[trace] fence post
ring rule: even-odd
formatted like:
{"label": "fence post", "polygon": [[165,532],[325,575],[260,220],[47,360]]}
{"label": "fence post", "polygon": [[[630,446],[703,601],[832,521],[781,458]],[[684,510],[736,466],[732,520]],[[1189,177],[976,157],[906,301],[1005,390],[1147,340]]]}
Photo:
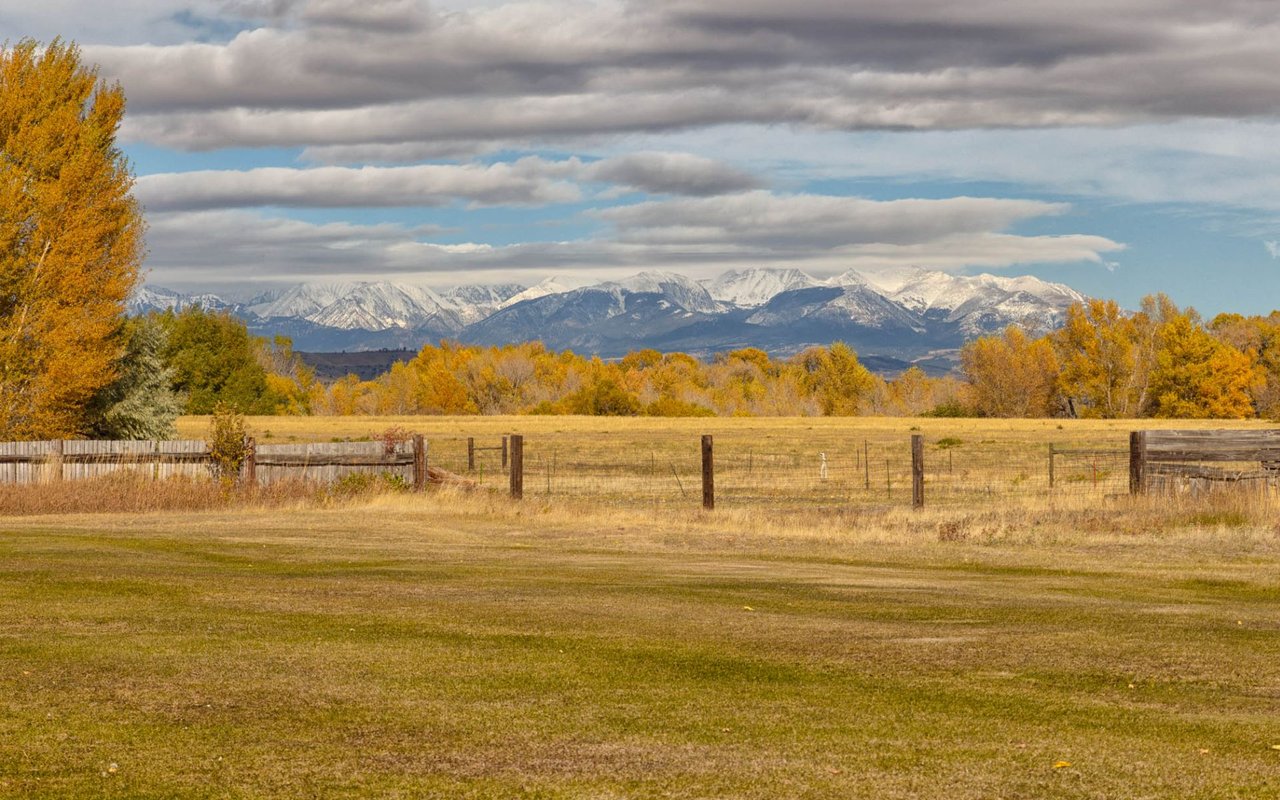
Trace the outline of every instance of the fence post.
{"label": "fence post", "polygon": [[501,446],[501,464],[504,469],[508,467],[508,437],[503,435]]}
{"label": "fence post", "polygon": [[868,441],[864,439],[864,449],[863,460],[865,484],[865,490],[869,493],[871,489],[870,472],[869,445]]}
{"label": "fence post", "polygon": [[1053,489],[1055,485],[1055,448],[1053,443],[1050,443],[1048,447],[1048,484],[1050,489]]}
{"label": "fence post", "polygon": [[63,480],[64,476],[64,441],[60,439],[54,441],[52,450],[46,462],[47,468],[46,480],[50,482],[59,482]]}
{"label": "fence post", "polygon": [[1136,495],[1145,493],[1146,453],[1146,431],[1131,431],[1130,436],[1130,495]]}
{"label": "fence post", "polygon": [[924,507],[924,447],[922,434],[913,434],[911,438],[912,462],[912,506],[917,509]]}
{"label": "fence post", "polygon": [[512,499],[519,500],[523,498],[523,435],[511,435],[510,440],[510,471],[509,475],[510,495]]}
{"label": "fence post", "polygon": [[244,464],[244,480],[247,485],[252,487],[257,485],[256,470],[256,440],[252,437],[246,437],[246,448]]}
{"label": "fence post", "polygon": [[469,472],[474,472],[475,468],[475,441],[473,437],[469,437],[467,443],[468,455],[467,453],[468,464],[467,468]]}
{"label": "fence post", "polygon": [[416,493],[425,491],[427,483],[426,443],[423,435],[419,434],[413,436],[413,454],[414,458],[413,469],[413,489]]}
{"label": "fence post", "polygon": [[705,510],[713,510],[715,505],[714,494],[714,471],[713,438],[710,434],[701,436],[703,506]]}

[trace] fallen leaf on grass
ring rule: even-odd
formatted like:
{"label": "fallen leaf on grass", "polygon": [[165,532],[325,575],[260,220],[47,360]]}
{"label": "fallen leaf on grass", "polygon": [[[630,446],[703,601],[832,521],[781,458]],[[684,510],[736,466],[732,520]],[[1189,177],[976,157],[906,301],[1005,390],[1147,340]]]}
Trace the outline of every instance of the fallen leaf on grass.
{"label": "fallen leaf on grass", "polygon": [[1073,766],[1072,765],[1071,762],[1063,761],[1058,761],[1053,764],[1053,769],[1059,769]]}
{"label": "fallen leaf on grass", "polygon": [[754,611],[754,608],[750,606],[743,606],[743,610],[750,611]]}

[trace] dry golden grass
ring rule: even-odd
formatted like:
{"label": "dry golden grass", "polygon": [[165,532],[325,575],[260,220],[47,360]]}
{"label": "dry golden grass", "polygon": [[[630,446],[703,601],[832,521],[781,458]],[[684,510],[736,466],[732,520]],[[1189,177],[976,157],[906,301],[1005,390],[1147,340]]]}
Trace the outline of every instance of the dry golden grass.
{"label": "dry golden grass", "polygon": [[[525,437],[525,495],[543,502],[587,501],[605,505],[675,510],[698,503],[700,488],[700,434],[715,435],[717,505],[725,510],[782,509],[792,512],[838,513],[849,507],[902,506],[910,501],[910,435],[920,432],[926,440],[926,494],[929,503],[983,510],[1012,505],[1054,505],[1084,499],[1097,506],[1126,493],[1128,432],[1136,428],[1267,428],[1259,421],[1196,421],[990,420],[911,418],[762,418],[680,419],[573,417],[266,417],[249,419],[250,429],[264,442],[312,442],[373,437],[393,426],[426,436],[432,464],[456,472],[467,471],[467,437],[475,437],[478,447],[493,448],[504,434],[519,433]],[[473,479],[499,490],[506,480],[497,450],[478,451]],[[1086,453],[1056,457],[1054,488],[1049,487],[1048,454],[1050,445]],[[200,418],[185,418],[179,423],[184,435],[198,435],[208,423]]]}

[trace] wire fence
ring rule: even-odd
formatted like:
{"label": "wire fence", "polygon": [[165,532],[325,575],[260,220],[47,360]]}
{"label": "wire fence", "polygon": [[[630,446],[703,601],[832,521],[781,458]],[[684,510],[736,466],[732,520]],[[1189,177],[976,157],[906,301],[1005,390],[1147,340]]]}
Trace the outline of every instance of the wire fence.
{"label": "wire fence", "polygon": [[[696,508],[708,502],[704,481],[709,477],[716,508],[814,512],[916,505],[975,508],[1074,500],[1088,502],[1123,496],[1130,492],[1132,452],[1129,432],[1111,430],[1055,441],[1052,432],[958,428],[958,435],[922,434],[918,460],[913,455],[912,432],[863,434],[814,429],[798,423],[762,430],[729,430],[714,434],[711,470],[706,472],[700,436],[658,429],[605,433],[568,429],[523,437],[519,450],[523,497],[547,503],[570,502],[625,508]],[[423,464],[408,443],[399,443],[391,454],[377,441],[259,446],[259,467],[246,479],[266,483],[281,476],[324,482],[355,472],[389,473],[407,487],[449,483],[507,492],[516,455],[508,437],[433,436],[425,442]],[[1280,493],[1280,431],[1246,433],[1221,431],[1153,434],[1152,462],[1139,486],[1164,494],[1196,494],[1212,491],[1248,491],[1276,501]],[[140,471],[151,477],[211,475],[206,445],[195,442],[37,442],[0,444],[0,484],[86,479],[119,471]],[[1211,463],[1197,466],[1187,448],[1200,448]],[[1163,464],[1161,452],[1181,461]]]}
{"label": "wire fence", "polygon": [[[716,435],[714,441],[714,498],[718,508],[819,509],[912,504],[913,466],[910,435],[844,436],[807,436],[802,433],[783,436]],[[1010,436],[971,441],[949,436],[927,437],[923,453],[926,502],[931,505],[958,505],[1073,497],[1106,497],[1128,493],[1128,443],[1123,434],[1060,445]],[[699,438],[658,432],[589,438],[573,433],[544,434],[523,439],[523,492],[525,497],[543,500],[571,499],[622,507],[696,506],[702,502],[702,461]],[[430,464],[462,475],[481,486],[499,490],[507,486],[508,473],[495,440],[475,449],[470,460],[467,438],[432,437],[429,455]]]}

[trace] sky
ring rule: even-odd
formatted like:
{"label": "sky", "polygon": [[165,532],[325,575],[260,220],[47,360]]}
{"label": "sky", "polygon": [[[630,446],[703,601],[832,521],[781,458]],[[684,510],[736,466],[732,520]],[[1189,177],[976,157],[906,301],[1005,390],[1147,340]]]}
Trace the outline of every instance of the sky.
{"label": "sky", "polygon": [[541,0],[6,0],[0,7],[0,41],[72,39],[105,79],[122,84],[130,105],[118,141],[132,163],[148,223],[148,283],[246,296],[287,282],[386,279],[441,288],[466,283],[535,283],[552,274],[607,279],[655,268],[703,278],[731,269],[792,266],[817,276],[920,267],[958,273],[1031,274],[1134,307],[1145,294],[1161,292],[1204,313],[1267,313],[1280,302],[1280,2],[1259,0]]}

